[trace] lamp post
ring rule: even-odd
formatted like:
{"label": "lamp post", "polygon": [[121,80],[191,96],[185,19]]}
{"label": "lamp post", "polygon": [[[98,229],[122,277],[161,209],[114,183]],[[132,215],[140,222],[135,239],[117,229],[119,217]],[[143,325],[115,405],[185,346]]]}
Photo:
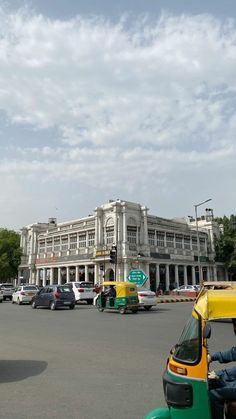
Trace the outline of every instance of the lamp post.
{"label": "lamp post", "polygon": [[200,285],[202,282],[201,262],[200,259],[200,246],[199,233],[198,226],[197,209],[198,207],[212,200],[211,198],[199,203],[194,205],[195,213],[196,226],[197,238],[198,255],[197,258],[198,262],[199,280]]}

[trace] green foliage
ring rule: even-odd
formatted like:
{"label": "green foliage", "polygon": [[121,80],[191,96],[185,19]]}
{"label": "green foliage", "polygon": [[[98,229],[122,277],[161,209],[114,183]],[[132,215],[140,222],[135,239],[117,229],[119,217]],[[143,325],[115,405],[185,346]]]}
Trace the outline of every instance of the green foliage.
{"label": "green foliage", "polygon": [[236,280],[236,215],[232,215],[229,217],[218,218],[214,221],[223,226],[223,231],[219,239],[217,239],[215,244],[216,248],[216,259],[225,263],[227,269],[232,280]]}
{"label": "green foliage", "polygon": [[0,229],[0,281],[2,282],[10,280],[17,276],[18,267],[20,263],[21,255],[22,254],[20,246],[20,235],[14,231],[5,229]]}

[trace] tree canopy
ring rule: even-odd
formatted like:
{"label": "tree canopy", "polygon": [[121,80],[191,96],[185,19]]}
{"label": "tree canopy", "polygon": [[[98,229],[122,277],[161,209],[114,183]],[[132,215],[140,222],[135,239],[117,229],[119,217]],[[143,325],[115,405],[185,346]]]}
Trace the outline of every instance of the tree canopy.
{"label": "tree canopy", "polygon": [[229,217],[225,216],[221,218],[217,218],[216,220],[218,224],[222,225],[222,233],[220,237],[216,241],[216,259],[220,261],[224,262],[229,274],[231,280],[236,280],[236,215],[232,215]]}
{"label": "tree canopy", "polygon": [[17,276],[18,268],[20,261],[22,252],[20,246],[20,235],[14,231],[6,229],[0,229],[0,282],[10,281]]}

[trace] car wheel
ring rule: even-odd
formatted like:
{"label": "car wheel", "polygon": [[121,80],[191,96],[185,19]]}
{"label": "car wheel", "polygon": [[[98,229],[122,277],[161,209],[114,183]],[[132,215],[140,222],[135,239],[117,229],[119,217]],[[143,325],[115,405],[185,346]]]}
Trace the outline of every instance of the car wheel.
{"label": "car wheel", "polygon": [[12,298],[12,304],[14,304],[14,300]]}
{"label": "car wheel", "polygon": [[75,307],[75,305],[73,304],[69,306],[70,310],[74,309]]}
{"label": "car wheel", "polygon": [[138,312],[138,309],[132,309],[132,313],[134,313],[134,314]]}
{"label": "car wheel", "polygon": [[31,307],[34,309],[38,308],[37,307],[36,303],[34,300],[31,304]]}
{"label": "car wheel", "polygon": [[50,304],[50,309],[52,310],[56,310],[56,302],[54,301],[53,300]]}
{"label": "car wheel", "polygon": [[0,302],[1,304],[3,300],[0,300]]}
{"label": "car wheel", "polygon": [[87,302],[88,305],[92,305],[93,303],[93,299],[88,299]]}
{"label": "car wheel", "polygon": [[147,312],[148,311],[153,307],[151,306],[144,306],[144,308]]}
{"label": "car wheel", "polygon": [[22,303],[18,297],[17,302],[17,304],[19,305],[23,304]]}
{"label": "car wheel", "polygon": [[120,314],[125,314],[126,312],[126,308],[123,306],[122,305],[119,309]]}

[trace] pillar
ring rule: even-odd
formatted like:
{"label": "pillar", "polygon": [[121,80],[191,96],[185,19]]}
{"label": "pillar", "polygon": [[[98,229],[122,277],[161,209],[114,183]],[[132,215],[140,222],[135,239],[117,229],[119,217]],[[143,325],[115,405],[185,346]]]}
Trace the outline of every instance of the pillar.
{"label": "pillar", "polygon": [[88,270],[88,265],[85,265],[85,281],[89,281]]}
{"label": "pillar", "polygon": [[175,283],[177,289],[179,286],[179,274],[178,265],[175,265]]}
{"label": "pillar", "polygon": [[169,265],[166,265],[166,291],[169,291],[170,283],[170,278]]}
{"label": "pillar", "polygon": [[195,285],[196,283],[196,275],[195,266],[193,266],[191,267],[192,273],[192,284]]}
{"label": "pillar", "polygon": [[51,266],[50,271],[50,285],[53,285],[54,281],[54,274],[53,276],[54,272],[54,270]]}
{"label": "pillar", "polygon": [[61,269],[62,268],[58,267],[58,284],[61,284],[62,280],[61,282]]}
{"label": "pillar", "polygon": [[76,282],[79,281],[79,267],[80,266],[76,265],[75,270],[75,280]]}
{"label": "pillar", "polygon": [[188,266],[184,265],[184,285],[185,285],[189,284],[187,282],[187,267]]}
{"label": "pillar", "polygon": [[69,282],[70,280],[70,268],[68,265],[66,268],[66,282]]}
{"label": "pillar", "polygon": [[46,268],[43,268],[43,287],[47,286],[46,285]]}

